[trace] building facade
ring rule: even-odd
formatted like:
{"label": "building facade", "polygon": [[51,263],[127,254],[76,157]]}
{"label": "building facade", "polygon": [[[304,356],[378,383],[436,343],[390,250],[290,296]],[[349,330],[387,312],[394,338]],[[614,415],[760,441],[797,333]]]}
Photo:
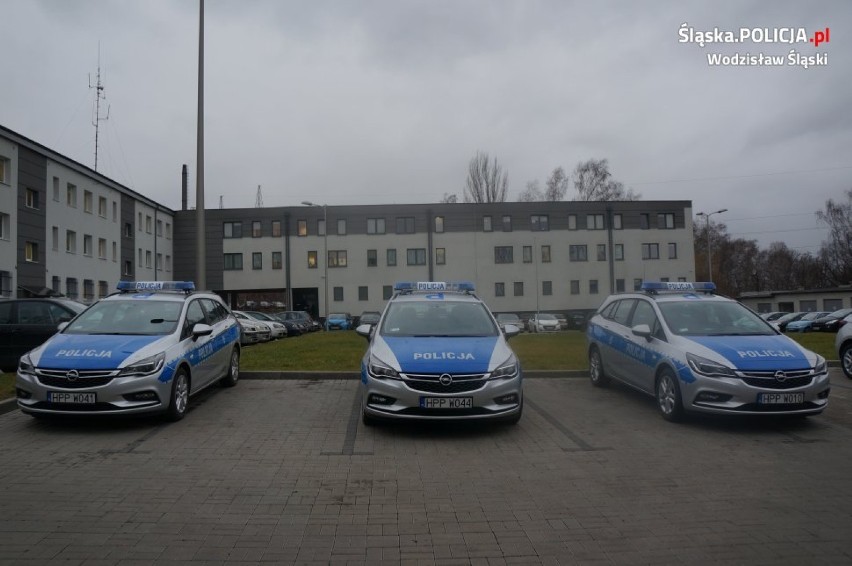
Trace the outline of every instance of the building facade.
{"label": "building facade", "polygon": [[0,127],[0,295],[9,297],[61,294],[88,304],[111,293],[120,279],[172,279],[174,212],[89,168],[7,129]]}
{"label": "building facade", "polygon": [[852,308],[852,285],[848,285],[825,289],[752,292],[743,293],[737,299],[757,312],[761,313],[776,312],[803,312],[826,311],[831,312],[847,308]]}

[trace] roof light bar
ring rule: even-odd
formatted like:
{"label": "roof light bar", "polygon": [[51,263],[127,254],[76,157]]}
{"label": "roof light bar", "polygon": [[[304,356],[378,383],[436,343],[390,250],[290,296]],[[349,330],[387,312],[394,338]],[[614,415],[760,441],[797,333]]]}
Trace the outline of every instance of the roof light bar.
{"label": "roof light bar", "polygon": [[712,282],[656,282],[648,281],[642,283],[641,290],[652,293],[665,292],[687,292],[698,291],[708,293],[712,293],[716,291],[716,285]]}
{"label": "roof light bar", "polygon": [[401,292],[406,292],[423,291],[427,292],[444,291],[471,292],[475,292],[475,286],[471,281],[449,282],[422,281],[418,282],[398,282],[394,284],[394,291]]}
{"label": "roof light bar", "polygon": [[182,281],[119,281],[116,288],[120,291],[158,291],[162,290],[171,291],[179,291],[190,292],[195,290],[194,282]]}

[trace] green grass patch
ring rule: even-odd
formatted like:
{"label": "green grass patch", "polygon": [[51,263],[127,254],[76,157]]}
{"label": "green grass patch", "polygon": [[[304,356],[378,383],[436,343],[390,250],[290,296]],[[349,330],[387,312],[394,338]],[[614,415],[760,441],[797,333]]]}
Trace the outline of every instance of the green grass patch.
{"label": "green grass patch", "polygon": [[2,400],[14,397],[15,393],[15,372],[0,372],[0,400]]}
{"label": "green grass patch", "polygon": [[834,343],[836,338],[836,334],[828,332],[810,332],[804,333],[795,332],[785,334],[796,341],[804,347],[822,356],[827,360],[838,360],[838,355],[834,347]]}

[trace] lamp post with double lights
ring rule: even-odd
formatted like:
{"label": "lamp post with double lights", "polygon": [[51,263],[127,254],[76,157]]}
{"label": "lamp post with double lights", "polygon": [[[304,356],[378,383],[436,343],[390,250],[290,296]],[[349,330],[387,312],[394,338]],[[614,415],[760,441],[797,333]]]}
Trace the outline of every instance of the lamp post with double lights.
{"label": "lamp post with double lights", "polygon": [[712,257],[711,246],[710,223],[710,217],[715,214],[720,214],[728,211],[728,209],[722,209],[708,213],[700,212],[695,216],[704,216],[706,220],[707,254],[708,258],[708,281],[713,282],[712,273]]}
{"label": "lamp post with double lights", "polygon": [[327,237],[328,233],[327,214],[327,205],[325,204],[320,205],[309,201],[302,201],[301,204],[312,207],[321,207],[323,210],[323,218],[324,228],[323,232],[324,240],[324,277],[324,304],[323,308],[324,312],[324,320],[327,320],[329,311],[328,306],[328,252]]}

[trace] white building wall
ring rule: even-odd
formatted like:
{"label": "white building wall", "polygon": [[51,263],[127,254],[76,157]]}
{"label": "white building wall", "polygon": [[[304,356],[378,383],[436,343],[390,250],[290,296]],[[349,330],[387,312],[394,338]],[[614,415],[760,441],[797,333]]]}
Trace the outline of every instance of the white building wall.
{"label": "white building wall", "polygon": [[11,277],[10,285],[11,295],[14,295],[17,284],[16,270],[17,258],[17,186],[18,182],[17,175],[17,146],[4,138],[0,138],[0,159],[5,160],[8,171],[5,179],[0,179],[0,213],[7,215],[6,220],[6,229],[7,233],[0,237],[0,270],[9,273]]}

